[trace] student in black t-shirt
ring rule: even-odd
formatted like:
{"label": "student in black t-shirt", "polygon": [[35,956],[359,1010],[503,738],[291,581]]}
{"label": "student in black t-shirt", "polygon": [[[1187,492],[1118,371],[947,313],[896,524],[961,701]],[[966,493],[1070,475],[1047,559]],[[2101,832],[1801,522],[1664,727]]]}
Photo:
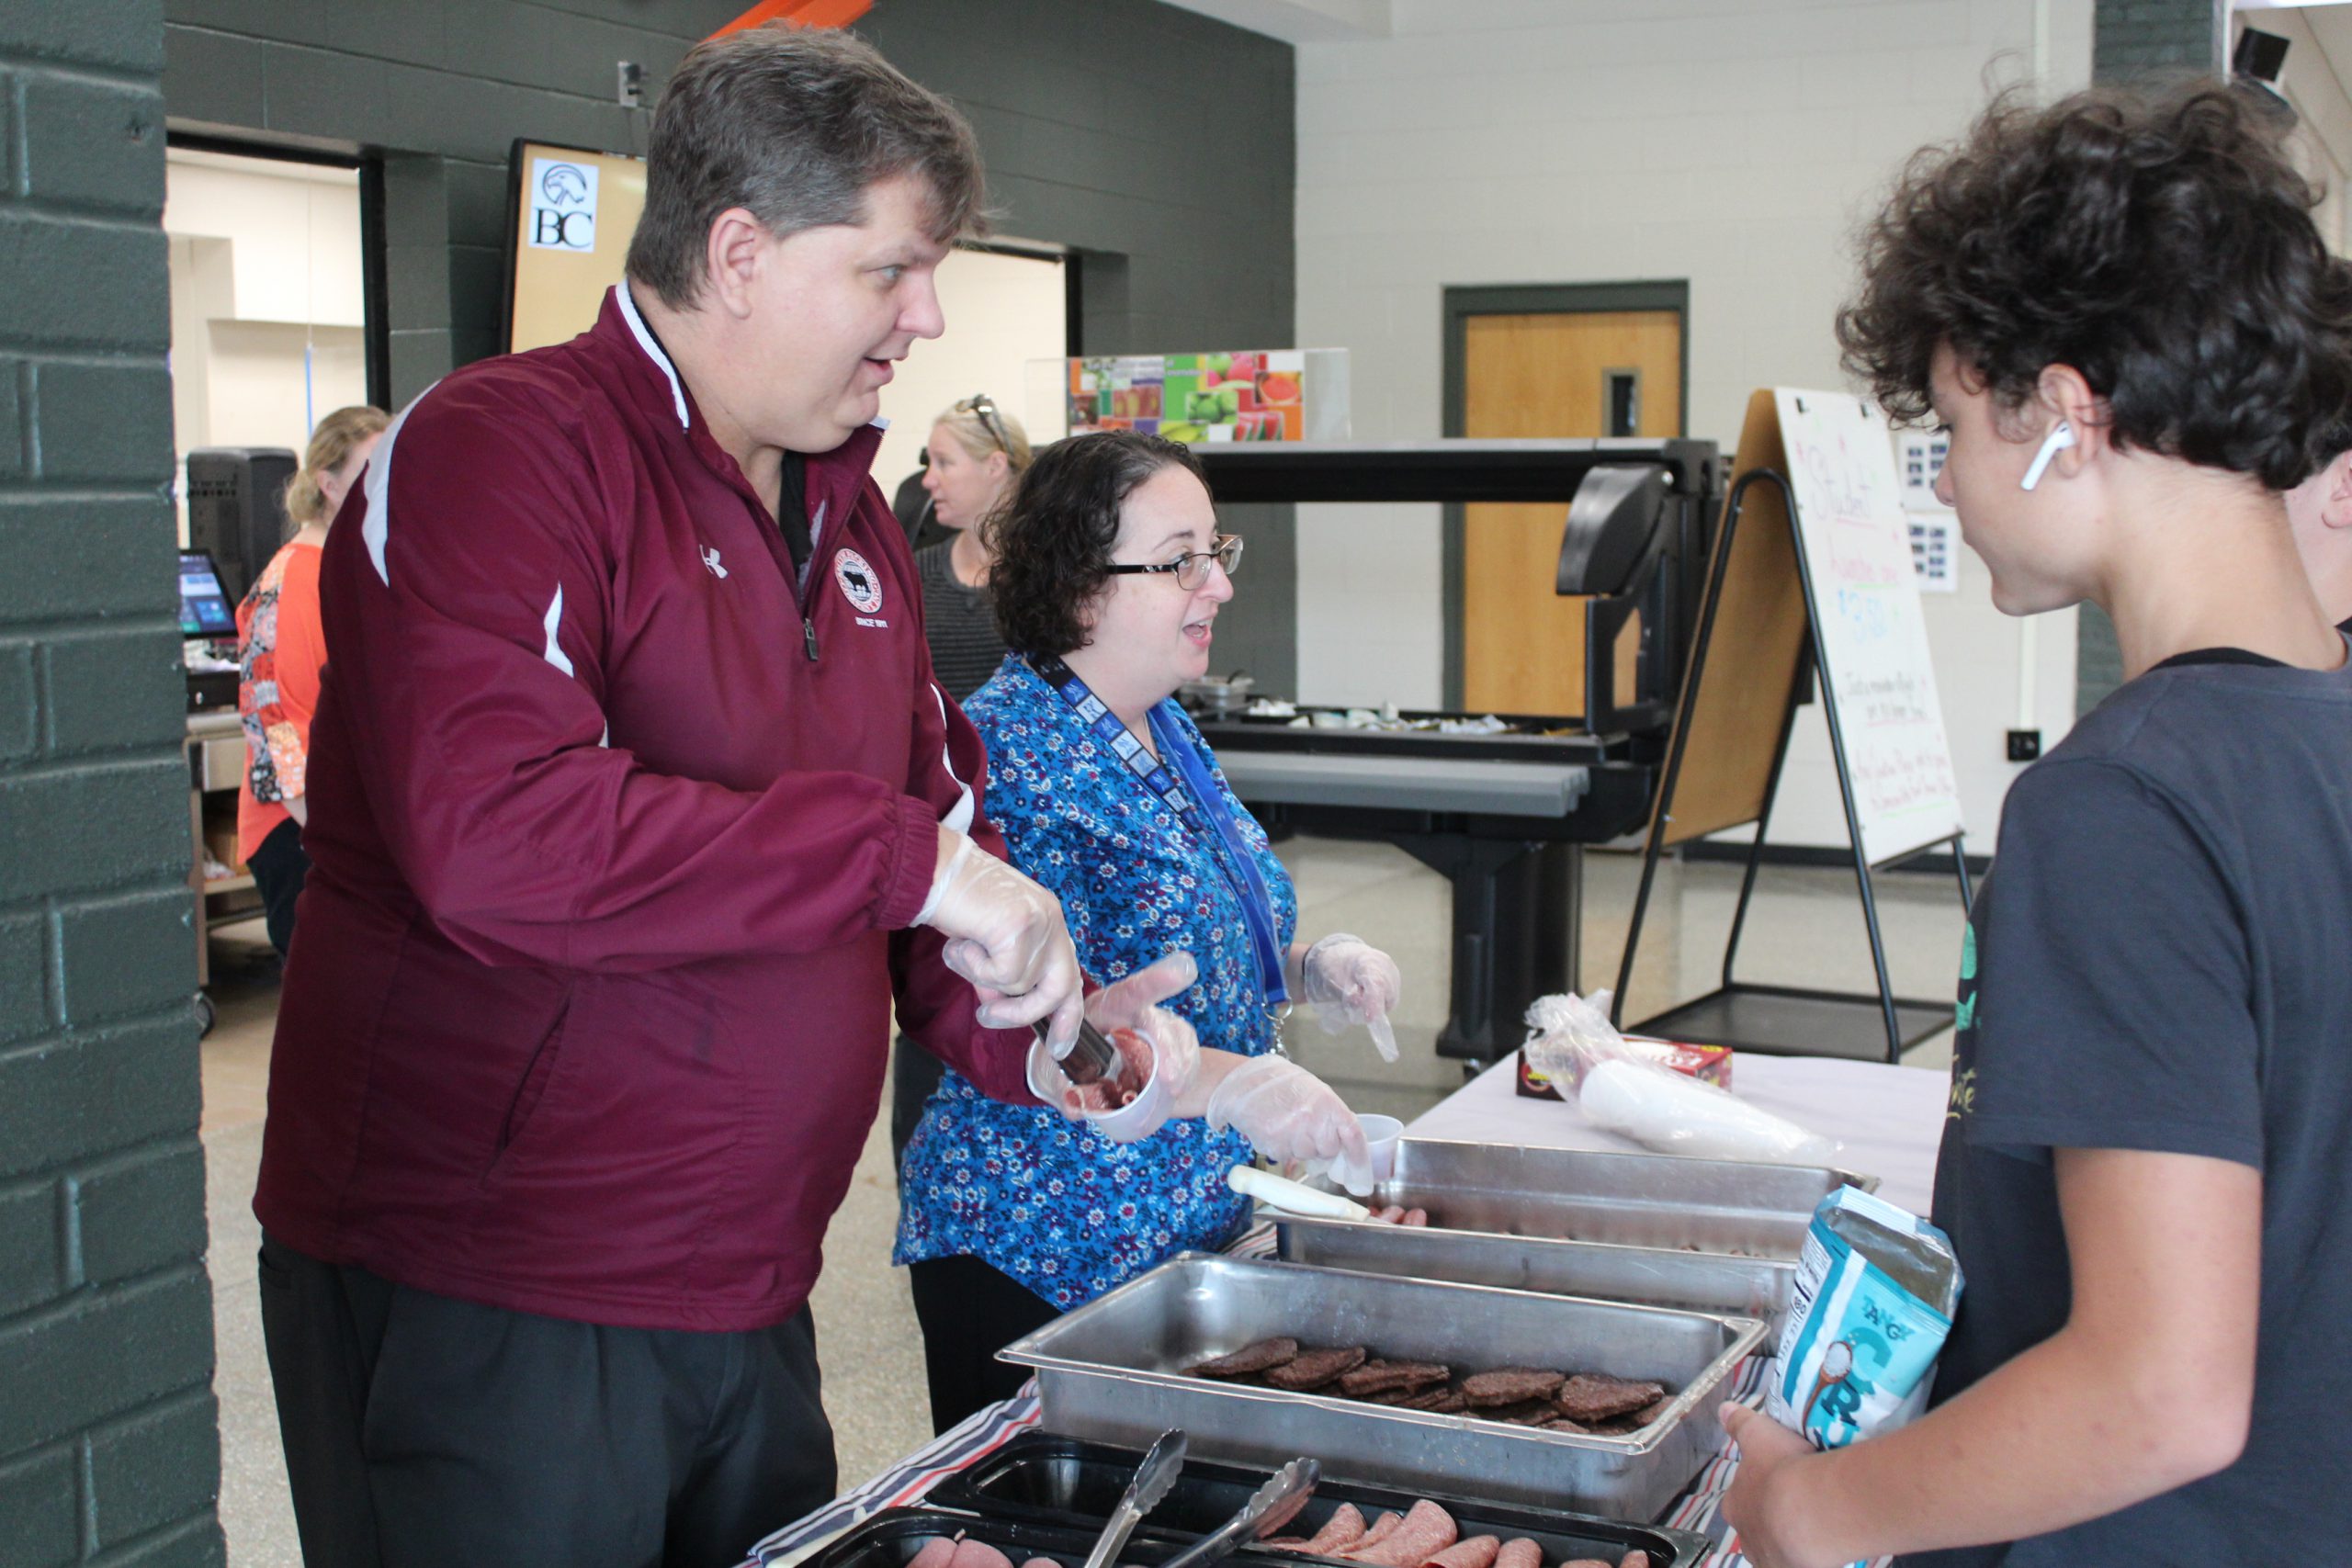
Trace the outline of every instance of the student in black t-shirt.
{"label": "student in black t-shirt", "polygon": [[2212,1564],[2343,1560],[2352,1552],[2352,1362],[2342,1344],[2352,1312],[2352,670],[2299,561],[2280,495],[2314,471],[2352,407],[2352,268],[2326,254],[2272,110],[2211,83],[2145,96],[2095,91],[2042,109],[1999,104],[1957,146],[1920,153],[1866,239],[1863,293],[1838,319],[1847,362],[1896,416],[1948,423],[1951,453],[1938,488],[1991,573],[1995,604],[2019,615],[2094,601],[2115,620],[2128,682],[2013,784],[1963,954],[1954,1066],[1933,1212],[1956,1246],[1967,1280],[1928,1413],[1912,1425],[1823,1455],[1753,1410],[1726,1408],[1743,1462],[1724,1508],[1758,1568],[1838,1563],[1894,1551],[1907,1564]]}
{"label": "student in black t-shirt", "polygon": [[2352,441],[2340,436],[2328,444],[2334,450],[2322,468],[2287,494],[2286,504],[2293,536],[2325,617],[2352,633]]}

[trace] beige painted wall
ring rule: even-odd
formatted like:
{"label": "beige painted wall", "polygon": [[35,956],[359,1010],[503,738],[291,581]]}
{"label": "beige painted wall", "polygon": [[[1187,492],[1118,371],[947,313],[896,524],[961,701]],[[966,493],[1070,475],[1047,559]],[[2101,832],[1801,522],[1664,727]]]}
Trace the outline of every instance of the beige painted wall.
{"label": "beige painted wall", "polygon": [[[1995,83],[2037,79],[2052,94],[2088,81],[2091,0],[1394,0],[1388,36],[1298,45],[1297,339],[1351,350],[1355,440],[1373,442],[1436,436],[1442,428],[1442,289],[1450,285],[1689,280],[1689,434],[1734,446],[1751,389],[1843,385],[1830,323],[1853,278],[1849,235],[1913,149],[1962,132]],[[1441,697],[1442,619],[1439,508],[1323,505],[1299,509],[1299,694],[1313,701],[1436,705]],[[2074,636],[2071,612],[2028,627],[1994,611],[1981,566],[1963,552],[1958,594],[1928,598],[1926,614],[1973,850],[1990,850],[2008,779],[2002,731],[2025,717],[2054,744],[2073,714]],[[1814,707],[1801,716],[1773,833],[1775,841],[1839,843],[1845,833],[1821,719]]]}
{"label": "beige painted wall", "polygon": [[2289,40],[2289,51],[2277,87],[2298,116],[2294,139],[2305,172],[2322,189],[2323,198],[2314,217],[2329,244],[2341,255],[2349,249],[2346,183],[2352,176],[2352,98],[2337,71],[2352,72],[2352,7],[2327,5],[2310,12],[2273,7],[2237,11],[2232,17],[2231,43],[2247,25]]}
{"label": "beige painted wall", "polygon": [[1063,356],[1068,331],[1063,267],[1059,262],[989,252],[958,250],[938,270],[938,288],[947,329],[940,339],[916,343],[881,397],[881,414],[891,422],[872,470],[887,498],[915,467],[935,416],[960,399],[985,392],[1040,440],[1062,434],[1059,429],[1039,431],[1032,421],[1025,393],[1031,359]]}
{"label": "beige painted wall", "polygon": [[303,449],[314,418],[365,399],[364,299],[357,186],[356,171],[173,149],[168,155],[165,225],[170,249],[175,441],[178,456],[206,446],[260,446]]}

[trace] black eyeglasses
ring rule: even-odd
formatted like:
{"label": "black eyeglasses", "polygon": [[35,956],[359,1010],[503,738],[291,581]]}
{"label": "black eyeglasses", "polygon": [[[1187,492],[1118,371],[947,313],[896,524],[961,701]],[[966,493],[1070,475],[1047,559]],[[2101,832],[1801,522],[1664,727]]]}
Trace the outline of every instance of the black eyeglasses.
{"label": "black eyeglasses", "polygon": [[989,397],[983,392],[961,400],[954,406],[956,412],[971,413],[978,419],[1001,450],[1011,456],[1010,441],[999,419],[999,411]]}
{"label": "black eyeglasses", "polygon": [[1243,555],[1244,540],[1240,536],[1216,535],[1212,550],[1204,552],[1186,552],[1169,563],[1153,565],[1113,564],[1106,569],[1110,574],[1174,574],[1178,587],[1186,592],[1195,592],[1207,582],[1211,562],[1223,569],[1228,578],[1233,576]]}

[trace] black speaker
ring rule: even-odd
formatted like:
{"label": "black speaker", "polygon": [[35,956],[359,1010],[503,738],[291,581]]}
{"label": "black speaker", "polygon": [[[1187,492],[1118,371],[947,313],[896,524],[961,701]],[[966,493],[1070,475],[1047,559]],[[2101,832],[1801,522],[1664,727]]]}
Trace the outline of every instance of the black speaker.
{"label": "black speaker", "polygon": [[285,489],[299,467],[296,454],[285,448],[202,448],[187,454],[187,480],[191,548],[210,552],[232,604],[239,602],[290,532],[284,504]]}
{"label": "black speaker", "polygon": [[2249,78],[2274,89],[2290,45],[2290,39],[2248,27],[2242,30],[2232,55],[2233,75]]}

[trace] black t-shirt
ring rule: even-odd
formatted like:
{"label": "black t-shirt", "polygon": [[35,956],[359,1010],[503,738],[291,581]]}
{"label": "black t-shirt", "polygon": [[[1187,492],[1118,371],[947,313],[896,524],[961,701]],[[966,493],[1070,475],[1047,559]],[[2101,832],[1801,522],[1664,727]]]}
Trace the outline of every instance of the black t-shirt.
{"label": "black t-shirt", "polygon": [[1966,1280],[1934,1391],[1941,1404],[2064,1325],[2071,1302],[2067,1256],[2050,1156],[2053,1147],[2122,1148],[2211,1156],[2256,1167],[2265,1177],[2257,1377],[2251,1437],[2229,1470],[2098,1520],[2010,1545],[1905,1557],[1905,1568],[2132,1563],[2246,1564],[2352,1558],[2352,1445],[2344,1435],[2352,1393],[2352,669],[2310,672],[2230,649],[2169,660],[2115,693],[2009,790],[1996,866],[1982,890],[1964,947],[1950,1106],[1938,1169],[1933,1218],[1952,1235]]}
{"label": "black t-shirt", "polygon": [[813,547],[813,538],[806,506],[805,458],[799,454],[787,450],[783,454],[780,470],[776,518],[800,584],[805,586],[808,566]]}
{"label": "black t-shirt", "polygon": [[919,550],[916,559],[924,604],[924,625],[935,676],[950,696],[960,704],[993,675],[1006,654],[1006,646],[998,631],[992,599],[985,590],[967,587],[956,578],[952,562],[953,535],[947,541]]}

